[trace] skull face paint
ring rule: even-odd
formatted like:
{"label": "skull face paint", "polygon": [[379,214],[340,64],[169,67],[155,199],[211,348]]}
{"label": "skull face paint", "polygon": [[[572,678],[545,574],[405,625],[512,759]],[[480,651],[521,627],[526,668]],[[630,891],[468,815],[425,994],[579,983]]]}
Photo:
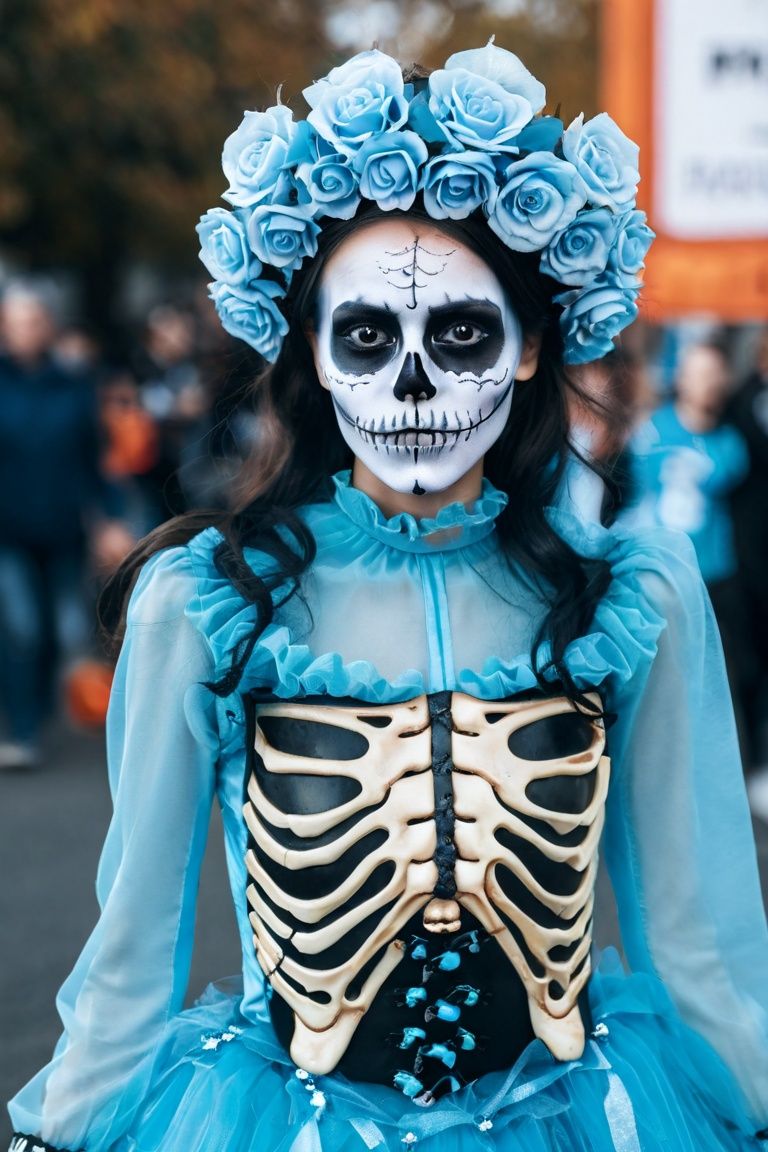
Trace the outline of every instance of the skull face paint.
{"label": "skull face paint", "polygon": [[356,457],[389,488],[404,493],[442,492],[458,481],[481,459],[501,434],[509,414],[515,378],[524,349],[520,325],[493,270],[469,248],[431,225],[405,219],[369,224],[343,242],[331,257],[321,275],[316,330],[312,344],[320,382],[330,391],[342,435]]}

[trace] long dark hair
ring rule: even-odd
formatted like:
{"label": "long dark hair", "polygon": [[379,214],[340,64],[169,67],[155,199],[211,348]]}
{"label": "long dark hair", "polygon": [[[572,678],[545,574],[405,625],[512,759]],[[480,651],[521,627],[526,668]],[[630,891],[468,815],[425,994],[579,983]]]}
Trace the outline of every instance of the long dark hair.
{"label": "long dark hair", "polygon": [[[498,536],[506,560],[524,570],[540,590],[547,609],[532,643],[531,661],[542,688],[556,678],[574,702],[583,702],[564,664],[565,647],[589,628],[594,611],[611,578],[607,562],[580,557],[549,525],[544,511],[554,500],[567,459],[569,425],[566,400],[568,388],[580,391],[564,372],[555,293],[562,287],[539,272],[539,253],[513,253],[494,236],[480,212],[462,221],[434,221],[419,204],[407,213],[384,213],[367,203],[352,221],[327,221],[320,235],[318,255],[294,279],[285,306],[291,324],[277,361],[255,381],[261,432],[258,451],[243,469],[234,510],[226,514],[195,513],[175,518],[146,537],[123,563],[101,596],[101,618],[108,631],[119,633],[125,599],[140,566],[158,549],[185,543],[203,527],[214,523],[224,537],[213,554],[217,569],[256,610],[253,631],[233,649],[229,669],[210,689],[223,697],[235,690],[256,642],[279,605],[299,590],[301,578],[315,556],[316,544],[300,513],[303,505],[330,497],[330,476],[353,462],[339,431],[329,394],[319,385],[305,329],[313,323],[320,275],[327,259],[363,223],[401,216],[436,227],[468,247],[487,263],[504,286],[526,337],[535,336],[541,340],[538,368],[532,380],[516,383],[507,426],[485,458],[485,475],[497,487],[513,496],[497,521]],[[271,576],[255,573],[243,556],[246,545],[272,557]],[[543,659],[544,644],[550,645],[548,659]],[[589,406],[590,398],[580,393],[581,401]]]}

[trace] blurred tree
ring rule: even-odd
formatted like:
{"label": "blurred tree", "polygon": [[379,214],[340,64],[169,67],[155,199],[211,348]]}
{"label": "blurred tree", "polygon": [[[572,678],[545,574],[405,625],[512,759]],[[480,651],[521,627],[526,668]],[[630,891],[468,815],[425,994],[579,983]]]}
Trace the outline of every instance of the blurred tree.
{"label": "blurred tree", "polygon": [[374,0],[361,7],[356,0],[341,0],[333,5],[329,23],[333,35],[348,51],[361,50],[375,38],[383,49],[405,60],[416,59],[429,67],[440,67],[450,53],[466,48],[483,46],[493,35],[498,45],[516,54],[547,87],[550,113],[560,104],[562,116],[568,121],[583,110],[588,117],[597,110],[599,23],[602,0],[453,0]]}
{"label": "blurred tree", "polygon": [[219,161],[223,139],[236,127],[243,108],[263,107],[275,100],[278,84],[283,84],[282,98],[303,113],[300,89],[354,50],[370,47],[374,35],[386,50],[417,54],[425,65],[439,66],[451,51],[484,44],[493,33],[500,45],[517,53],[548,86],[551,108],[561,102],[564,116],[593,111],[595,101],[597,0],[422,0],[369,0],[367,5],[339,0],[43,0],[0,0],[0,233],[5,251],[34,269],[67,265],[81,274],[88,316],[103,330],[110,330],[118,276],[132,260],[146,259],[162,273],[182,274],[197,268],[194,227],[200,212],[217,203],[224,186]]}
{"label": "blurred tree", "polygon": [[477,4],[469,0],[447,0],[453,20],[443,22],[444,33],[431,44],[424,63],[438,67],[449,53],[466,47],[484,45],[492,35],[498,44],[519,56],[531,72],[546,85],[549,111],[553,113],[559,105],[566,124],[582,111],[589,117],[597,111],[600,0],[500,0],[496,3]]}
{"label": "blurred tree", "polygon": [[291,99],[325,65],[327,53],[322,5],[285,0],[256,3],[252,0],[131,0],[14,0],[1,6],[0,81],[0,228],[6,250],[36,268],[65,264],[82,274],[88,314],[103,328],[109,328],[117,278],[128,259],[141,258],[177,273],[195,267],[194,227],[201,211],[216,203],[224,187],[219,162],[222,143],[239,121],[242,110],[274,103],[278,80],[284,83],[284,98]]}

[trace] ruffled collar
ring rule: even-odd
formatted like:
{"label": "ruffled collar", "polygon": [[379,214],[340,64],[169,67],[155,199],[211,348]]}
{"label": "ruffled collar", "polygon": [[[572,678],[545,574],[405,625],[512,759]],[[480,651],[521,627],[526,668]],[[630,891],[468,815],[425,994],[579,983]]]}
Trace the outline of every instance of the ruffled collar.
{"label": "ruffled collar", "polygon": [[484,478],[480,497],[469,506],[458,502],[443,507],[435,518],[418,519],[406,512],[387,518],[371,498],[359,489],[352,487],[350,471],[343,471],[333,477],[335,489],[334,500],[339,509],[362,531],[384,544],[403,551],[431,553],[462,548],[481,540],[494,530],[496,519],[508,503],[508,497]]}
{"label": "ruffled collar", "polygon": [[[676,589],[681,604],[696,603],[699,577],[690,542],[679,534],[656,529],[649,533],[632,533],[585,524],[568,512],[558,509],[548,512],[554,528],[579,555],[608,560],[614,580],[597,607],[590,632],[574,640],[566,650],[565,661],[576,686],[583,691],[601,687],[606,680],[615,691],[624,687],[653,659],[659,634],[667,624],[661,608],[648,594],[648,576],[661,576]],[[261,632],[238,689],[242,692],[265,687],[281,698],[324,695],[383,703],[407,700],[428,691],[421,672],[406,668],[394,678],[386,679],[371,660],[346,660],[338,650],[315,651],[294,634],[285,622],[276,619]],[[208,528],[192,539],[186,549],[169,549],[157,554],[159,564],[191,563],[197,589],[184,611],[206,638],[215,659],[215,680],[230,669],[233,650],[253,635],[257,606],[243,599],[227,577],[218,571],[213,558],[222,537],[216,528]],[[483,667],[458,670],[454,689],[484,700],[502,700],[539,686],[527,651],[516,655],[508,653],[489,654]],[[400,540],[399,532],[362,493],[348,487],[349,477],[341,475],[337,483],[339,502],[350,500],[358,516],[370,507],[371,525],[379,522]],[[470,513],[460,505],[460,523],[470,522],[470,530],[490,531],[495,520],[489,511],[477,522],[479,500]],[[261,565],[272,561],[249,549],[248,558],[255,570],[264,571]],[[230,739],[241,748],[242,731],[234,724]],[[496,515],[504,505],[504,497],[496,493]],[[399,548],[415,547],[407,542],[407,527]],[[549,655],[545,648],[541,654],[543,664]],[[327,503],[315,507],[331,509]]]}

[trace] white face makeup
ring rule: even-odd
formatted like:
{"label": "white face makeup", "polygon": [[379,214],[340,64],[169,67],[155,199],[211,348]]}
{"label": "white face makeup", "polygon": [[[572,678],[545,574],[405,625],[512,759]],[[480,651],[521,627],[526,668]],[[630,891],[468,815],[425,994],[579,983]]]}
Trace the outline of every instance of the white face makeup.
{"label": "white face makeup", "polygon": [[497,277],[479,256],[435,227],[414,220],[384,221],[364,227],[340,245],[322,272],[314,350],[319,380],[331,393],[342,435],[357,458],[381,481],[396,492],[418,494],[440,492],[457,482],[481,459],[503,431],[509,412],[515,378],[523,353],[522,330]]}

